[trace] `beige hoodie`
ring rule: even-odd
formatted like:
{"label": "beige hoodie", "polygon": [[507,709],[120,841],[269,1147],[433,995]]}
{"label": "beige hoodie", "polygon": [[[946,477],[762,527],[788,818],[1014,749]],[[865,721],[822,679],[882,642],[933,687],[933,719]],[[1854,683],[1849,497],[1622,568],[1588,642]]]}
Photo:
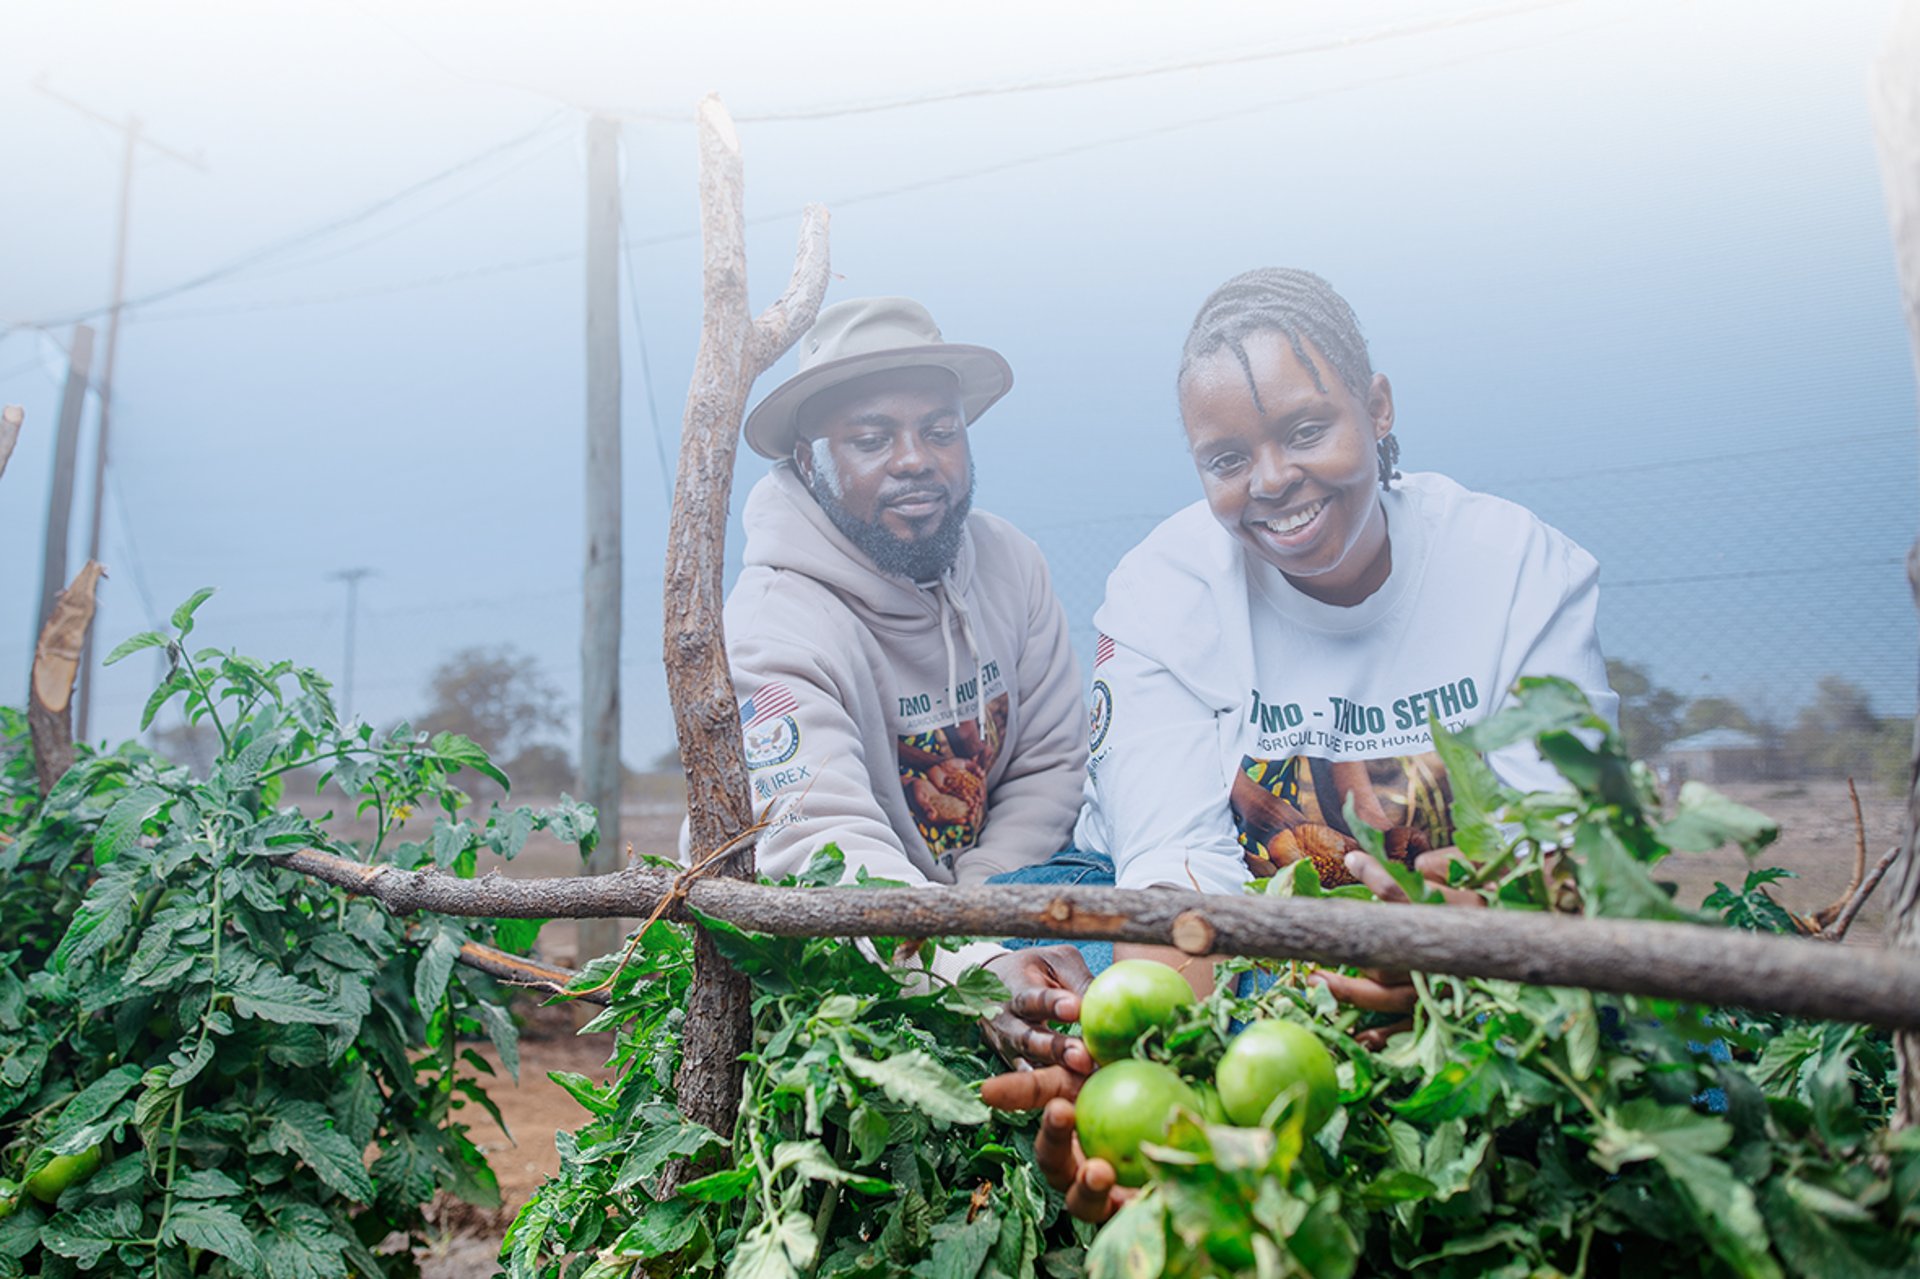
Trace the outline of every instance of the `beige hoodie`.
{"label": "beige hoodie", "polygon": [[907,882],[977,884],[994,874],[1043,861],[1068,844],[1079,807],[1087,757],[1082,685],[1045,561],[1033,542],[996,516],[975,511],[953,568],[934,584],[883,574],[839,532],[784,461],[752,489],[745,506],[745,568],[726,603],[725,626],[755,805],[772,823],[756,848],[759,871],[773,878],[796,872],[827,842],[844,852],[850,881],[862,867],[869,876]]}

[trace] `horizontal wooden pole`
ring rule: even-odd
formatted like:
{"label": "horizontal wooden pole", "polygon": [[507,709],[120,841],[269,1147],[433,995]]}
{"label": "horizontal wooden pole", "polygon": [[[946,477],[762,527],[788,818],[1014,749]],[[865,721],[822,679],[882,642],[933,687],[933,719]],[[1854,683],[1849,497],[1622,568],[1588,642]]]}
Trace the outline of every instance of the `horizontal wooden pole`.
{"label": "horizontal wooden pole", "polygon": [[[1186,891],[1042,886],[935,887],[902,889],[797,889],[705,878],[692,880],[665,917],[687,921],[686,905],[750,931],[790,937],[853,936],[1100,939],[1176,945],[1184,951],[1400,969],[1648,996],[1902,1029],[1920,1029],[1920,955],[1695,925],[1319,899],[1210,895]],[[673,894],[677,876],[656,869],[592,877],[524,881],[495,874],[467,880],[440,872],[375,867],[305,850],[282,859],[291,868],[382,901],[392,911],[509,918],[645,917]]]}

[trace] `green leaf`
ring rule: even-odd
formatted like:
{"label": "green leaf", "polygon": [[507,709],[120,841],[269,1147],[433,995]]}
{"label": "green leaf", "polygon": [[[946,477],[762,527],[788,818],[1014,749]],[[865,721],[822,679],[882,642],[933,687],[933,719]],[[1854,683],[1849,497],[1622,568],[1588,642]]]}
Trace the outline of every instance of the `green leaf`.
{"label": "green leaf", "polygon": [[1759,812],[1734,802],[1699,782],[1689,781],[1681,786],[1675,818],[1657,825],[1658,837],[1672,848],[1682,851],[1709,851],[1733,842],[1750,856],[1777,838],[1780,832],[1777,824]]}
{"label": "green leaf", "polygon": [[157,631],[147,631],[133,635],[116,646],[104,659],[103,666],[111,666],[133,653],[146,649],[163,646],[167,643],[167,637]]}
{"label": "green leaf", "polygon": [[1491,717],[1454,735],[1465,745],[1484,754],[1518,741],[1534,739],[1547,732],[1589,729],[1611,738],[1612,727],[1593,711],[1584,693],[1572,682],[1555,677],[1525,677],[1518,681],[1509,705]]}
{"label": "green leaf", "polygon": [[1660,920],[1687,920],[1691,915],[1677,907],[1653,879],[1646,864],[1635,859],[1611,828],[1596,822],[1584,822],[1576,829],[1572,846],[1580,890],[1589,912],[1598,916]]}
{"label": "green leaf", "polygon": [[[74,1153],[65,1147],[65,1140],[95,1125],[112,1111],[141,1081],[142,1069],[130,1064],[117,1067],[95,1081],[71,1099],[61,1111],[46,1139],[56,1153]],[[94,1143],[88,1140],[73,1149],[81,1149]]]}
{"label": "green leaf", "polygon": [[149,728],[161,707],[176,693],[192,686],[192,678],[184,667],[173,671],[156,688],[144,706],[139,726],[143,732]]}
{"label": "green leaf", "polygon": [[764,1219],[756,1224],[736,1248],[726,1271],[727,1279],[793,1279],[811,1268],[818,1246],[810,1218],[803,1212],[789,1211],[776,1218]]}
{"label": "green leaf", "polygon": [[926,1259],[914,1267],[912,1274],[919,1279],[975,1279],[998,1239],[1000,1228],[999,1216],[990,1211],[984,1211],[972,1220],[946,1221],[934,1226],[932,1250]]}
{"label": "green leaf", "polygon": [[854,1056],[845,1057],[843,1064],[847,1070],[862,1081],[880,1087],[890,1098],[935,1120],[961,1124],[985,1123],[992,1114],[970,1087],[924,1050],[916,1049],[878,1061]]}
{"label": "green leaf", "polygon": [[752,1167],[723,1170],[687,1183],[680,1188],[681,1196],[704,1202],[719,1203],[733,1202],[746,1196],[756,1183],[756,1173]]}
{"label": "green leaf", "polygon": [[429,745],[431,751],[456,767],[471,767],[494,781],[505,789],[510,787],[509,779],[493,764],[485,750],[470,739],[458,734],[444,732],[434,736]]}
{"label": "green leaf", "polygon": [[509,1009],[503,1005],[482,1001],[474,1006],[485,1031],[513,1080],[518,1083],[520,1064],[518,1032]]}
{"label": "green leaf", "polygon": [[647,1117],[649,1123],[639,1140],[634,1143],[611,1188],[614,1193],[624,1192],[653,1178],[672,1160],[678,1158],[697,1158],[724,1144],[716,1133],[700,1124],[685,1120],[662,1106],[657,1112],[650,1107]]}
{"label": "green leaf", "polygon": [[173,1182],[173,1193],[177,1199],[212,1199],[239,1198],[243,1193],[243,1188],[224,1173],[217,1170],[189,1170],[180,1174]]}
{"label": "green leaf", "polygon": [[429,926],[427,942],[415,967],[413,989],[416,1006],[424,1014],[429,1015],[439,1007],[444,998],[453,967],[465,938],[460,932],[447,925],[437,923]]}
{"label": "green leaf", "polygon": [[108,811],[96,833],[94,841],[94,857],[96,865],[105,865],[134,843],[140,834],[144,823],[174,797],[168,791],[152,786],[141,786],[125,791]]}
{"label": "green leaf", "polygon": [[646,1260],[675,1253],[686,1247],[699,1231],[703,1221],[700,1208],[693,1202],[676,1199],[662,1203],[649,1200],[641,1201],[638,1215],[608,1250],[614,1253]]}
{"label": "green leaf", "polygon": [[192,630],[195,612],[216,592],[214,587],[205,587],[196,591],[185,601],[176,608],[171,616],[171,624],[183,637]]}
{"label": "green leaf", "polygon": [[183,1244],[225,1257],[246,1273],[258,1275],[262,1272],[262,1261],[251,1234],[238,1214],[221,1202],[210,1201],[189,1201],[176,1203],[161,1236],[163,1243]]}
{"label": "green leaf", "polygon": [[278,1210],[271,1216],[271,1228],[257,1237],[268,1279],[344,1279],[349,1270],[344,1255],[348,1242],[335,1232],[325,1212],[312,1204],[292,1203]]}
{"label": "green leaf", "polygon": [[81,1269],[91,1269],[107,1251],[117,1243],[133,1236],[140,1226],[141,1214],[137,1204],[125,1200],[110,1204],[96,1204],[70,1212],[55,1213],[40,1230],[40,1241],[49,1253],[72,1259]]}
{"label": "green leaf", "polygon": [[1087,1253],[1087,1272],[1091,1279],[1159,1279],[1166,1269],[1167,1257],[1166,1224],[1163,1206],[1157,1197],[1147,1196],[1131,1200],[1101,1229]]}
{"label": "green leaf", "polygon": [[255,1142],[253,1148],[298,1155],[331,1190],[362,1204],[373,1201],[373,1186],[359,1148],[335,1127],[331,1115],[317,1103],[306,1101],[282,1103],[271,1115],[266,1130]]}
{"label": "green leaf", "polygon": [[250,955],[236,957],[232,981],[224,991],[233,997],[233,1011],[237,1016],[287,1024],[331,1025],[351,1023],[365,1011],[366,989],[358,983],[342,986],[342,996],[349,992],[362,1002],[357,1008],[276,969],[262,964]]}
{"label": "green leaf", "polygon": [[848,1132],[858,1164],[870,1164],[877,1160],[885,1150],[891,1126],[886,1116],[873,1106],[862,1104],[855,1109],[850,1117]]}
{"label": "green leaf", "polygon": [[493,921],[495,944],[501,949],[516,955],[529,954],[541,930],[549,920],[543,919],[499,919]]}

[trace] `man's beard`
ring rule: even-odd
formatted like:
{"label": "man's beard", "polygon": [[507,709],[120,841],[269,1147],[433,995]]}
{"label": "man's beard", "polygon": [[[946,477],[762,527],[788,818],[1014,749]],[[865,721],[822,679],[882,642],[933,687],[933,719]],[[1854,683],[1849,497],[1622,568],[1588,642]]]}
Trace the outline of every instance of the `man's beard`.
{"label": "man's beard", "polygon": [[930,535],[914,540],[901,539],[876,520],[871,522],[858,519],[843,505],[825,468],[817,468],[808,489],[836,527],[884,573],[902,576],[916,582],[935,580],[953,565],[963,540],[974,489],[974,474],[970,463],[967,489]]}

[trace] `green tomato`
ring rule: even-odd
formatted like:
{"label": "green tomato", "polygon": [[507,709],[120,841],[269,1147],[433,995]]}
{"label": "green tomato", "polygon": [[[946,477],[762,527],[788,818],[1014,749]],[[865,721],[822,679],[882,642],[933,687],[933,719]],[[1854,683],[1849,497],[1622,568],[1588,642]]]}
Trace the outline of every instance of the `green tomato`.
{"label": "green tomato", "polygon": [[1111,1162],[1120,1185],[1139,1186],[1147,1180],[1147,1164],[1139,1149],[1140,1143],[1161,1141],[1180,1106],[1200,1114],[1203,1102],[1172,1069],[1154,1062],[1126,1060],[1099,1068],[1085,1081],[1075,1102],[1076,1131],[1084,1154]]}
{"label": "green tomato", "polygon": [[87,1180],[99,1168],[104,1156],[103,1145],[96,1145],[75,1154],[53,1156],[45,1166],[28,1178],[25,1183],[26,1190],[42,1203],[52,1205],[69,1186]]}
{"label": "green tomato", "polygon": [[1257,1126],[1276,1098],[1291,1087],[1302,1086],[1306,1092],[1305,1131],[1310,1134],[1319,1130],[1338,1104],[1339,1090],[1332,1056],[1311,1031],[1288,1020],[1270,1020],[1252,1024],[1232,1040],[1217,1067],[1215,1080],[1228,1117],[1239,1126]]}
{"label": "green tomato", "polygon": [[21,1193],[21,1187],[17,1182],[7,1178],[0,1178],[0,1220],[10,1216],[18,1209]]}
{"label": "green tomato", "polygon": [[1104,1065],[1128,1056],[1136,1040],[1148,1029],[1169,1023],[1179,1012],[1197,1001],[1186,979],[1170,967],[1152,960],[1134,959],[1115,962],[1092,980],[1081,999],[1080,1027],[1085,1044],[1096,1062]]}

